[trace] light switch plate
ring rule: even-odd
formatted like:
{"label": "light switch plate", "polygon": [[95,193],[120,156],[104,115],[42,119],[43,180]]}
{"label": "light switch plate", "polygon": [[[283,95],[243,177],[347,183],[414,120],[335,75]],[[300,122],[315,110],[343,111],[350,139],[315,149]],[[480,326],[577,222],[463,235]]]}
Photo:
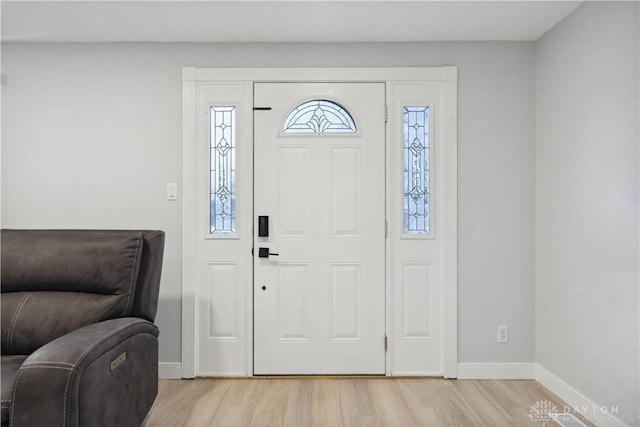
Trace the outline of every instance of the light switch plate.
{"label": "light switch plate", "polygon": [[176,200],[178,199],[177,188],[177,184],[175,183],[168,183],[167,186],[167,200]]}

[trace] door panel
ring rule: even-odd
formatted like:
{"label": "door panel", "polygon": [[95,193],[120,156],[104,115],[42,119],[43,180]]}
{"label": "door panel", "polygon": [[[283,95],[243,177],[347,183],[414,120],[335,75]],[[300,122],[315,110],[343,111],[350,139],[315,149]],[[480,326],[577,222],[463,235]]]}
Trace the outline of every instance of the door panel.
{"label": "door panel", "polygon": [[[196,248],[194,260],[196,283],[195,291],[197,308],[195,354],[195,374],[203,376],[232,375],[247,375],[252,372],[246,344],[251,339],[250,328],[250,311],[245,303],[250,298],[252,275],[251,249],[252,245],[252,131],[251,127],[252,113],[251,107],[252,83],[216,84],[203,83],[198,86],[197,109],[197,139],[199,143],[193,157],[198,179],[195,214],[197,227],[193,229],[193,237]],[[226,115],[230,110],[235,113]]]}
{"label": "door panel", "polygon": [[[258,83],[253,86],[255,107],[270,107],[271,110],[257,110],[254,114],[254,171],[255,175],[254,208],[255,219],[254,256],[254,373],[258,375],[275,374],[385,374],[385,125],[384,121],[385,85],[380,83]],[[309,100],[329,100],[345,108],[355,121],[356,133],[347,117],[327,104],[326,109],[294,109]],[[269,215],[269,237],[257,237],[259,215]],[[285,120],[296,115],[310,121],[308,129],[299,121],[285,130]],[[258,256],[260,246],[276,254],[264,259]],[[325,128],[328,133],[314,133]],[[309,133],[298,133],[301,128]]]}

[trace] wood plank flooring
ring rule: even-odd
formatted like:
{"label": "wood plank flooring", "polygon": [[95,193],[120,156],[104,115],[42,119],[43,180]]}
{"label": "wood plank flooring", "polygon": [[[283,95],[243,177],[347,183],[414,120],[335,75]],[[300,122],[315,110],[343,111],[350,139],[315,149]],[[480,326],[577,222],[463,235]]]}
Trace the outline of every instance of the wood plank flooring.
{"label": "wood plank flooring", "polygon": [[[399,427],[426,426],[542,426],[542,422],[529,420],[529,408],[538,401],[550,401],[561,410],[565,403],[534,380],[451,380],[424,378],[399,379],[395,378],[329,378],[325,377],[283,378],[258,378],[243,379],[160,380],[157,399],[145,423],[144,427],[213,426],[316,426],[320,427],[349,426],[395,426]],[[545,423],[548,427],[557,425],[553,421]]]}

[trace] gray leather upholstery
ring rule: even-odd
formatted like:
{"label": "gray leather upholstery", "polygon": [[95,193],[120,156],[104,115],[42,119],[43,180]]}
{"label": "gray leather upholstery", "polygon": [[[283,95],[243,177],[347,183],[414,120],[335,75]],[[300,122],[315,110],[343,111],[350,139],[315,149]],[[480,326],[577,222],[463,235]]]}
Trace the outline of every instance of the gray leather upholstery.
{"label": "gray leather upholstery", "polygon": [[2,328],[2,424],[16,426],[54,425],[71,426],[138,426],[143,420],[157,395],[158,331],[153,322],[156,313],[165,234],[160,231],[88,230],[2,230],[1,244],[2,294],[1,320]]}
{"label": "gray leather upholstery", "polygon": [[27,357],[26,355],[12,355],[6,356],[2,355],[2,360],[0,385],[1,389],[1,413],[2,425],[5,425],[5,419],[8,423],[9,417],[9,411],[11,400],[11,393],[14,381],[19,368]]}

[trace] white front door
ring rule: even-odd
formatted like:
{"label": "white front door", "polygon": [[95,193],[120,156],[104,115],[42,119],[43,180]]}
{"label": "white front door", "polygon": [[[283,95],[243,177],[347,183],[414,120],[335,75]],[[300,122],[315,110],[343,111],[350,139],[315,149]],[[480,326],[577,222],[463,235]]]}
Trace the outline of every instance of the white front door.
{"label": "white front door", "polygon": [[[455,378],[457,363],[457,211],[456,68],[214,69],[185,67],[183,71],[182,376],[242,376],[256,374],[385,374],[394,375],[441,375]],[[259,215],[269,218],[269,236],[259,237]],[[261,246],[279,256],[258,257]],[[388,353],[384,352],[385,330],[388,337]],[[305,84],[276,82],[313,81]],[[364,81],[368,83],[321,83]],[[388,225],[385,239],[385,211]]]}
{"label": "white front door", "polygon": [[[385,374],[385,83],[255,83],[254,88],[254,307],[254,374],[259,375],[298,374]],[[260,216],[268,218],[268,228],[258,220]],[[268,236],[259,236],[261,230],[268,231]]]}

